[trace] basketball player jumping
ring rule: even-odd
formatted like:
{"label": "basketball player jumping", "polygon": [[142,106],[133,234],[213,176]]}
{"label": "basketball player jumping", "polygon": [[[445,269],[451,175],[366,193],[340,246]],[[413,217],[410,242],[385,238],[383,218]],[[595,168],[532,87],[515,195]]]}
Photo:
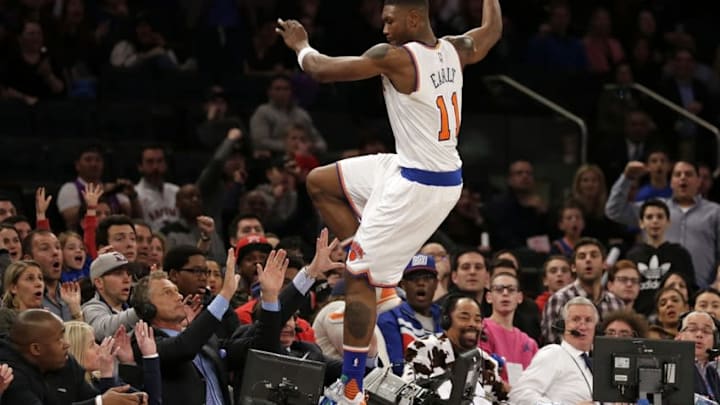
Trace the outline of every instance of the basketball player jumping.
{"label": "basketball player jumping", "polygon": [[381,76],[388,115],[396,143],[396,154],[380,154],[347,159],[313,170],[307,178],[307,186],[315,205],[332,231],[341,239],[353,237],[347,262],[343,378],[325,391],[325,404],[364,404],[363,380],[367,357],[377,313],[398,304],[394,289],[410,259],[439,226],[454,206],[460,195],[462,187],[461,161],[456,146],[461,120],[463,67],[481,61],[502,35],[502,21],[499,0],[484,0],[482,25],[462,35],[437,39],[431,28],[428,0],[386,0],[382,14],[384,25],[383,32],[389,43],[375,45],[359,57],[328,57],[309,46],[307,32],[299,22],[278,20],[278,31],[288,47],[296,51],[300,68],[320,82],[352,81]]}

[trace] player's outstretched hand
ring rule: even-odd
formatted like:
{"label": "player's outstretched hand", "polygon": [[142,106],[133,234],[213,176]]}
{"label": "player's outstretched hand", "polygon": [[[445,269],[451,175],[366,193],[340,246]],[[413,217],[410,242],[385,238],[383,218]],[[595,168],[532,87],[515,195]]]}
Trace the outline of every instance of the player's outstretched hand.
{"label": "player's outstretched hand", "polygon": [[278,27],[276,27],[276,32],[282,36],[284,41],[287,46],[297,52],[308,46],[308,35],[301,23],[296,20],[286,20],[278,19]]}

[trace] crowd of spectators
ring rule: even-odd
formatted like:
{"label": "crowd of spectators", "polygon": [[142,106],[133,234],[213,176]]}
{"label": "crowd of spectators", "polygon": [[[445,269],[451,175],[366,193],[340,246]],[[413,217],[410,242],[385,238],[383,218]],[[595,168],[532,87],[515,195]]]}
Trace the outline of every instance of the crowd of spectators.
{"label": "crowd of spectators", "polygon": [[[10,193],[0,195],[0,266],[4,293],[0,313],[0,361],[13,367],[0,366],[1,403],[149,403],[228,404],[239,400],[248,349],[259,349],[327,363],[325,386],[340,376],[344,303],[342,272],[348,241],[332,240],[316,211],[304,182],[310,170],[334,158],[393,150],[383,137],[359,127],[347,132],[365,135],[348,143],[349,134],[323,133],[317,118],[336,101],[361,116],[382,110],[379,87],[366,84],[321,86],[298,71],[295,59],[273,30],[277,16],[297,18],[307,27],[313,46],[332,55],[361,53],[382,39],[382,0],[332,1],[262,1],[0,0],[0,109],[15,103],[36,110],[51,102],[83,100],[85,108],[104,106],[110,89],[123,87],[131,103],[168,77],[195,80],[199,83],[168,82],[200,90],[187,97],[189,118],[175,123],[185,134],[139,136],[138,149],[108,160],[109,140],[101,133],[56,160],[75,169],[36,188],[31,204]],[[715,363],[704,354],[720,313],[720,187],[715,187],[716,139],[696,122],[667,112],[630,85],[640,83],[714,126],[720,119],[720,36],[713,17],[719,15],[716,3],[696,1],[503,1],[504,36],[483,64],[466,69],[468,109],[480,108],[473,86],[485,73],[531,70],[534,76],[590,80],[596,87],[582,96],[592,100],[589,162],[575,168],[566,195],[549,197],[535,180],[540,156],[508,156],[503,190],[475,187],[474,173],[465,173],[466,186],[454,210],[405,270],[400,287],[403,304],[379,316],[367,368],[382,364],[407,380],[440,377],[455,355],[479,346],[489,367],[477,395],[487,401],[584,403],[591,400],[592,367],[587,358],[596,328],[606,335],[696,341],[698,394],[720,400],[720,384]],[[481,24],[482,0],[429,0],[436,34],[455,34]],[[184,142],[208,153],[200,163],[172,160],[171,150]],[[445,366],[427,371],[440,352]],[[133,169],[129,175],[113,166],[118,161]],[[65,142],[59,137],[49,140],[48,149]],[[189,174],[177,185],[173,171]]]}

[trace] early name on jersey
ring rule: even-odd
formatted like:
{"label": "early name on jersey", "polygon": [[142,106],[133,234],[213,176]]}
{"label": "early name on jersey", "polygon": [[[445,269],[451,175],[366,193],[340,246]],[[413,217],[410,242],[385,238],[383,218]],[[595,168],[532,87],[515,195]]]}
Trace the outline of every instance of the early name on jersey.
{"label": "early name on jersey", "polygon": [[430,78],[433,84],[436,89],[442,85],[446,83],[454,83],[456,73],[456,69],[451,67],[445,67],[440,70],[430,75]]}

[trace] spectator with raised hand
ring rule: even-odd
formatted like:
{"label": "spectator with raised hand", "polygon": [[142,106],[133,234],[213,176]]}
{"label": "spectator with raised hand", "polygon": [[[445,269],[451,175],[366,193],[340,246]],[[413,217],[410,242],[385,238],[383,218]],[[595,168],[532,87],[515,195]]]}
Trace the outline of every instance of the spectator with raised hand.
{"label": "spectator with raised hand", "polygon": [[[179,245],[168,251],[163,262],[163,267],[169,278],[177,287],[180,294],[189,302],[198,303],[198,312],[212,301],[213,295],[208,288],[208,279],[210,271],[208,267],[206,258],[202,250],[192,245]],[[239,324],[238,318],[230,308],[222,315],[222,325],[216,332],[216,336],[221,339],[231,336]],[[185,309],[192,308],[186,304]]]}
{"label": "spectator with raised hand", "polygon": [[[344,268],[345,263],[334,261],[331,254],[340,242],[336,239],[330,242],[328,229],[324,228],[316,238],[315,255],[310,263],[301,269],[289,284],[284,287],[279,295],[280,315],[279,327],[287,327],[289,319],[294,316],[305,301],[308,293],[315,282],[323,273]],[[242,339],[256,340],[262,336],[275,336],[276,342],[280,342],[280,329],[276,335],[270,335],[268,331],[263,330],[264,326],[257,322],[246,326],[241,326],[235,334]],[[273,250],[267,256],[266,269],[277,267],[277,265],[269,267],[271,263],[278,261],[277,257],[273,258]],[[236,372],[234,381],[237,388],[242,380],[242,373]],[[280,287],[285,283],[285,271],[290,261],[286,261],[282,277],[280,277]],[[258,274],[258,281],[262,287],[263,282],[260,278],[259,269],[263,266],[259,263],[254,263]],[[265,294],[261,292],[261,300],[265,301]],[[262,313],[254,318],[262,320]],[[331,365],[329,372],[333,371]],[[235,390],[238,395],[240,390]],[[279,344],[276,350],[280,350]],[[374,363],[375,359],[369,360]]]}
{"label": "spectator with raised hand", "polygon": [[149,399],[149,404],[157,405],[162,404],[162,388],[160,364],[153,328],[145,322],[141,320],[135,325],[134,332],[134,336],[143,359],[143,390],[148,393]]}
{"label": "spectator with raised hand", "polygon": [[160,231],[167,236],[168,251],[176,246],[187,245],[197,246],[209,258],[220,261],[224,261],[224,247],[221,239],[216,230],[214,219],[204,214],[205,210],[199,188],[194,184],[184,184],[178,191],[176,195],[175,204],[179,217],[176,221],[166,222]]}
{"label": "spectator with raised hand", "polygon": [[[83,233],[82,242],[89,257],[94,258],[97,254],[96,244],[97,212],[99,201],[103,193],[103,185],[89,183],[80,192],[84,200],[85,216],[81,222]],[[37,229],[51,230],[51,225],[46,215],[47,210],[52,200],[52,196],[46,195],[45,187],[39,187],[36,189],[35,200],[36,222]],[[87,263],[83,263],[83,270],[85,270]],[[60,246],[64,248],[62,241]]]}
{"label": "spectator with raised hand", "polygon": [[61,284],[60,293],[61,298],[68,306],[73,319],[79,321],[83,321],[83,315],[81,307],[81,291],[79,283],[74,281],[72,282],[66,282]]}
{"label": "spectator with raised hand", "polygon": [[[202,107],[202,113],[198,115],[197,125],[195,131],[198,141],[204,146],[212,148],[217,146],[216,153],[223,147],[224,140],[230,131],[239,131],[239,127],[243,126],[243,121],[239,116],[238,112],[231,108],[228,101],[228,95],[222,87],[218,85],[213,85],[207,89]],[[218,157],[217,153],[214,157]]]}
{"label": "spectator with raised hand", "polygon": [[46,215],[47,210],[53,198],[51,195],[46,195],[45,187],[37,187],[35,195],[35,202],[36,224],[37,229],[44,229],[51,230],[50,222]]}
{"label": "spectator with raised hand", "polygon": [[85,246],[89,257],[93,258],[97,257],[96,232],[99,220],[97,213],[98,205],[104,192],[103,186],[99,184],[88,184],[82,194],[85,204],[85,215],[81,225],[83,232]]}
{"label": "spectator with raised hand", "polygon": [[[672,198],[660,200],[665,202],[669,210],[667,217],[671,220],[664,238],[669,242],[679,243],[690,253],[695,275],[695,282],[699,288],[706,288],[715,280],[716,268],[720,255],[720,205],[705,199],[699,194],[700,179],[697,165],[687,161],[677,161],[672,170],[671,178]],[[627,201],[634,181],[647,173],[647,166],[639,161],[629,161],[625,167],[624,173],[619,177],[613,186],[605,208],[606,213],[609,218],[625,225],[636,226],[643,203]]]}
{"label": "spectator with raised hand", "polygon": [[[220,342],[211,338],[221,325],[222,316],[228,309],[230,299],[236,291],[240,278],[235,272],[236,260],[234,252],[231,248],[227,256],[225,277],[219,293],[187,326],[183,327],[186,317],[185,304],[182,296],[164,272],[156,271],[141,279],[135,287],[132,300],[141,317],[153,326],[162,372],[162,397],[164,403],[202,404],[207,403],[230,403],[227,368],[242,369],[248,347],[269,351],[278,351],[281,324],[278,298],[287,264],[284,251],[271,252],[264,270],[258,266],[258,277],[261,286],[262,308],[259,318],[258,334],[247,339],[237,339]],[[139,358],[139,349],[135,349],[135,357]]]}
{"label": "spectator with raised hand", "polygon": [[[89,206],[97,206],[97,200],[91,205],[87,203],[84,194],[88,190],[90,185],[103,188],[102,180],[104,169],[104,159],[102,146],[94,143],[80,148],[74,161],[74,166],[77,176],[74,180],[66,182],[60,187],[57,197],[57,207],[65,223],[66,228],[70,230],[79,231],[82,225],[82,212],[87,210]],[[109,193],[107,200],[113,213],[131,215],[132,211],[129,197],[113,184],[108,184]]]}
{"label": "spectator with raised hand", "polygon": [[[237,204],[236,198],[229,198],[231,194],[234,197],[241,195],[245,191],[244,180],[247,176],[245,169],[246,164],[245,157],[239,147],[242,143],[243,137],[242,131],[237,128],[232,128],[227,131],[225,138],[219,143],[210,160],[203,169],[196,181],[207,215],[214,219],[216,228],[225,230],[228,224],[224,222],[225,213],[236,211]],[[230,200],[236,201],[231,205]]]}
{"label": "spectator with raised hand", "polygon": [[[71,321],[65,323],[65,339],[69,345],[69,352],[85,370],[85,380],[101,393],[112,387],[124,386],[125,382],[121,380],[116,370],[116,361],[120,362],[121,368],[130,364],[134,366],[133,352],[130,346],[130,339],[122,326],[118,330],[114,337],[108,336],[101,340],[101,344],[97,344],[92,327],[83,322]],[[145,323],[140,320],[137,326],[141,329],[138,341],[143,343],[140,347],[143,355],[144,385],[150,400],[149,404],[160,405],[160,367],[154,340]],[[138,391],[131,387],[132,392]]]}

